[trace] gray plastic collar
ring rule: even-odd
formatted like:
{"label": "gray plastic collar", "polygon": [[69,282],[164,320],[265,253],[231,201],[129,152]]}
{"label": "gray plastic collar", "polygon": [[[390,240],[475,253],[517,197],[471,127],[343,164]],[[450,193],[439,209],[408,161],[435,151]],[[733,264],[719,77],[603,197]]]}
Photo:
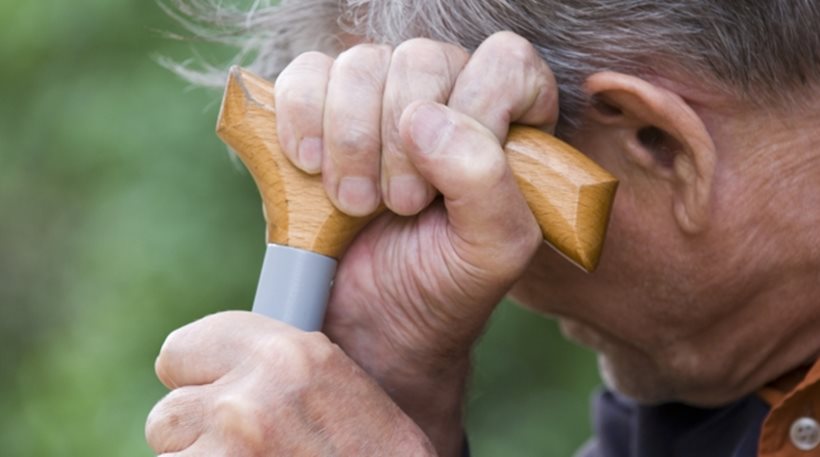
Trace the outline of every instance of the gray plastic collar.
{"label": "gray plastic collar", "polygon": [[335,259],[308,251],[274,244],[268,244],[253,306],[253,311],[276,319],[306,331],[317,331],[321,330],[328,299],[337,264]]}

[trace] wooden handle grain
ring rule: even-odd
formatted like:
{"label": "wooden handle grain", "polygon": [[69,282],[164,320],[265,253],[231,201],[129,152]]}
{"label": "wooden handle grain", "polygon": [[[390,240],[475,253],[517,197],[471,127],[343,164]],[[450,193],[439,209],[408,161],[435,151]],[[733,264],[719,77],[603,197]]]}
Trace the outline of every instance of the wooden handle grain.
{"label": "wooden handle grain", "polygon": [[[331,257],[338,258],[355,235],[375,214],[364,218],[351,217],[337,210],[326,196],[320,176],[306,174],[291,164],[281,151],[276,133],[273,84],[239,67],[233,67],[230,72],[217,125],[217,133],[239,156],[254,178],[262,198],[269,242],[303,249]],[[539,130],[521,126],[512,126],[504,147],[510,166],[547,242],[586,271],[592,271],[597,265],[603,245],[611,207],[618,181],[591,160],[565,143]]]}

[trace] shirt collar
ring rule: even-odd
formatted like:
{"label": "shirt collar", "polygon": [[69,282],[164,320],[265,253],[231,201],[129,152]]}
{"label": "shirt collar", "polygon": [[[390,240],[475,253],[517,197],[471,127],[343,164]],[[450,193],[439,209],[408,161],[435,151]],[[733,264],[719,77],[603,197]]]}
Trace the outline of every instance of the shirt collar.
{"label": "shirt collar", "polygon": [[[804,367],[777,380],[759,391],[758,395],[772,407],[764,422],[761,432],[759,446],[759,457],[802,457],[819,454],[807,454],[806,449],[800,449],[800,445],[806,445],[805,435],[802,439],[796,431],[798,423],[815,423],[820,434],[820,407],[820,359],[812,366]],[[810,451],[820,453],[820,444]]]}

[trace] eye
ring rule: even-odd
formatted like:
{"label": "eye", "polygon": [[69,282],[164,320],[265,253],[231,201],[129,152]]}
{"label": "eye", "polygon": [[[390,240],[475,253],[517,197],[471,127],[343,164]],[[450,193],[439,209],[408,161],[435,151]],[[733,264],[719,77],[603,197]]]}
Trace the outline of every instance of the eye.
{"label": "eye", "polygon": [[664,131],[656,127],[646,127],[639,130],[637,134],[639,143],[650,152],[657,163],[664,167],[670,168],[673,166],[675,157],[679,151],[681,146],[678,141]]}

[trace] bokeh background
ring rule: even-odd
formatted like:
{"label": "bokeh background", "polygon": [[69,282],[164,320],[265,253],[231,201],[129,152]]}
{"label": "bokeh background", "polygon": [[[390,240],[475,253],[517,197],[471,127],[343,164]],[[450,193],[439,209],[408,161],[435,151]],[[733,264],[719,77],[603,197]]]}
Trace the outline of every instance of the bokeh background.
{"label": "bokeh background", "polygon": [[[0,412],[0,455],[9,456],[152,456],[143,438],[143,424],[149,409],[166,392],[153,375],[153,361],[165,335],[180,325],[217,310],[250,307],[263,251],[263,227],[258,196],[250,178],[212,133],[220,93],[192,87],[156,64],[156,55],[185,60],[196,52],[215,62],[226,61],[228,52],[200,42],[171,39],[168,34],[184,32],[154,2],[142,0],[1,0],[0,5]],[[468,427],[475,456],[568,456],[589,434],[588,399],[598,382],[592,354],[563,341],[553,323],[503,303],[477,351]]]}

